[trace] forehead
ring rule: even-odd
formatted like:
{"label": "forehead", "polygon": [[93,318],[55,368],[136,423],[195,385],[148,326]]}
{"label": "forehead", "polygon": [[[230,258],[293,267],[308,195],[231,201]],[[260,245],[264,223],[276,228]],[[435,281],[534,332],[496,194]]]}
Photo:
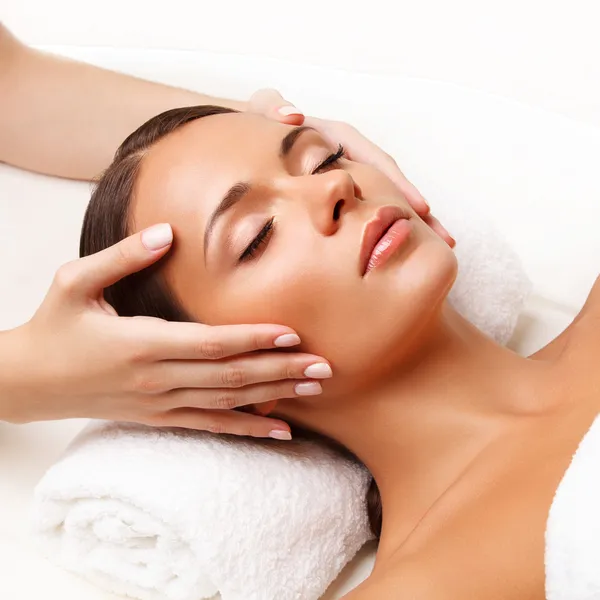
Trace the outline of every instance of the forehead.
{"label": "forehead", "polygon": [[191,218],[204,220],[230,186],[239,181],[249,180],[265,162],[278,160],[279,143],[290,127],[265,118],[261,116],[244,113],[234,113],[205,117],[186,124],[160,140],[150,148],[144,157],[137,177],[131,211],[131,220],[135,232],[158,222],[166,221],[177,227],[176,221],[184,221]]}

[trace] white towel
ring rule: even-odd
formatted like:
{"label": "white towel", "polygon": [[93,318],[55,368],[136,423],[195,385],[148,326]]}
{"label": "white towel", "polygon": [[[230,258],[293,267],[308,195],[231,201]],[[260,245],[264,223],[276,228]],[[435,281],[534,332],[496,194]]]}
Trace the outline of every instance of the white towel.
{"label": "white towel", "polygon": [[319,598],[354,554],[371,538],[364,502],[370,476],[363,467],[320,444],[309,442],[286,442],[251,440],[180,430],[159,430],[129,424],[95,421],[75,439],[63,458],[48,472],[35,491],[34,524],[46,555],[57,563],[108,590],[148,600],[198,600],[212,597],[220,590],[223,600],[309,600]]}
{"label": "white towel", "polygon": [[508,343],[514,331],[519,316],[532,289],[532,284],[525,272],[520,258],[502,236],[489,222],[471,213],[469,219],[450,218],[445,220],[458,241],[455,250],[459,266],[457,279],[449,295],[449,302],[466,318],[500,344],[504,345]]}
{"label": "white towel", "polygon": [[597,417],[579,445],[570,465],[557,489],[548,517],[545,544],[546,594],[547,600],[600,600],[600,417]]}
{"label": "white towel", "polygon": [[[364,500],[369,477],[362,467],[317,444],[304,442],[247,441],[178,430],[154,430],[145,427],[101,422],[92,424],[68,449],[64,457],[51,468],[37,487],[34,508],[35,530],[49,558],[109,590],[145,600],[200,600],[221,592],[223,600],[317,600],[349,560],[370,537]],[[488,224],[473,226],[452,227],[458,233],[459,276],[452,293],[452,302],[464,315],[501,343],[509,340],[530,284],[513,252]]]}

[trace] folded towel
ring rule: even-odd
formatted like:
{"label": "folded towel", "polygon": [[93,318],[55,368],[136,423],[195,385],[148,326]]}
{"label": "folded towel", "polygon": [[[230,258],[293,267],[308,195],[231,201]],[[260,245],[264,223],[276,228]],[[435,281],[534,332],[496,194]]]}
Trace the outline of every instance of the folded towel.
{"label": "folded towel", "polygon": [[599,474],[600,456],[600,417],[597,417],[579,445],[570,465],[557,489],[549,514],[545,538],[546,600],[600,600],[600,478]]}
{"label": "folded towel", "polygon": [[[364,495],[370,478],[364,468],[317,442],[265,442],[175,430],[158,430],[135,425],[95,422],[73,442],[62,459],[50,469],[36,489],[34,508],[35,529],[45,551],[53,561],[111,591],[146,600],[201,600],[220,592],[224,600],[317,600],[345,565],[370,537]],[[452,293],[452,303],[466,316],[502,343],[510,337],[530,284],[513,252],[488,224],[473,226],[458,224],[459,277]]]}
{"label": "folded towel", "polygon": [[129,424],[94,421],[76,438],[63,458],[51,468],[35,491],[34,524],[47,557],[110,591],[148,600],[201,600],[221,592],[223,600],[309,600],[319,598],[349,560],[371,536],[363,500],[371,477],[364,468],[322,444],[306,441],[285,442],[250,440],[175,429],[157,429]]}

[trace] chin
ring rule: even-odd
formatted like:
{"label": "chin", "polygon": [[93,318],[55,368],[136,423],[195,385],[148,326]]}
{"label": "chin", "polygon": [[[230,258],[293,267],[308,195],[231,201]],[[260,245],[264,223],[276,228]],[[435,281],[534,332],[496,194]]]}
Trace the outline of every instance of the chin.
{"label": "chin", "polygon": [[378,273],[379,285],[387,287],[397,301],[398,309],[402,307],[406,310],[412,306],[418,311],[419,304],[424,309],[434,307],[443,303],[455,281],[458,270],[458,265],[455,253],[440,237],[428,228],[424,229],[421,227],[416,230],[412,243],[399,254],[397,258]]}
{"label": "chin", "polygon": [[415,297],[414,302],[421,301],[432,306],[440,306],[446,299],[456,279],[458,271],[458,263],[454,251],[442,240],[436,234],[435,239],[423,244],[416,250],[414,263],[407,261],[405,265],[405,276],[410,279]]}
{"label": "chin", "polygon": [[344,322],[335,324],[334,331],[344,331],[344,336],[329,336],[328,343],[324,344],[322,336],[310,351],[327,357],[333,364],[335,379],[327,383],[327,389],[341,398],[348,393],[369,387],[400,368],[404,361],[409,360],[427,340],[430,327],[442,313],[442,309],[457,275],[457,259],[451,248],[435,234],[425,236],[409,251],[398,256],[396,261],[376,272],[369,282],[364,282],[369,289],[366,296],[361,298],[360,305],[353,306],[350,298],[346,306],[351,312],[344,312]]}
{"label": "chin", "polygon": [[363,339],[362,354],[365,358],[363,365],[369,371],[375,370],[381,372],[390,368],[397,368],[404,359],[413,355],[426,339],[429,327],[439,316],[457,275],[458,265],[456,257],[452,249],[436,235],[422,242],[403,260],[399,260],[397,264],[390,265],[386,272],[381,272],[381,288],[386,288],[379,305],[378,314],[370,318],[368,339]]}

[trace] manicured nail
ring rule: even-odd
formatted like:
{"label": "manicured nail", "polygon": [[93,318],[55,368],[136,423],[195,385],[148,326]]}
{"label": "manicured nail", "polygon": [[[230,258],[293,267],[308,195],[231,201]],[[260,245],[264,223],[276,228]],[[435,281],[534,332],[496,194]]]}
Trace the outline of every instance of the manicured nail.
{"label": "manicured nail", "polygon": [[447,229],[440,224],[441,225],[439,225],[441,229],[447,238],[454,240],[454,239],[450,234]]}
{"label": "manicured nail", "polygon": [[307,367],[304,372],[305,376],[310,378],[323,379],[332,377],[332,370],[330,366],[326,363],[316,363]]}
{"label": "manicured nail", "polygon": [[285,430],[273,430],[269,432],[269,437],[279,440],[288,441],[292,439],[292,436],[290,432]]}
{"label": "manicured nail", "polygon": [[283,106],[278,109],[279,114],[284,115],[282,116],[299,115],[303,115],[302,111],[291,105],[285,105],[287,106]]}
{"label": "manicured nail", "polygon": [[294,346],[300,344],[301,341],[298,335],[294,334],[284,334],[274,339],[274,345],[278,347],[289,347]]}
{"label": "manicured nail", "polygon": [[173,237],[172,227],[168,223],[163,223],[151,227],[142,232],[141,237],[143,245],[149,250],[154,251],[162,249],[172,243]]}
{"label": "manicured nail", "polygon": [[317,395],[322,393],[322,388],[320,382],[303,382],[296,384],[294,389],[296,394],[299,396],[304,396]]}

